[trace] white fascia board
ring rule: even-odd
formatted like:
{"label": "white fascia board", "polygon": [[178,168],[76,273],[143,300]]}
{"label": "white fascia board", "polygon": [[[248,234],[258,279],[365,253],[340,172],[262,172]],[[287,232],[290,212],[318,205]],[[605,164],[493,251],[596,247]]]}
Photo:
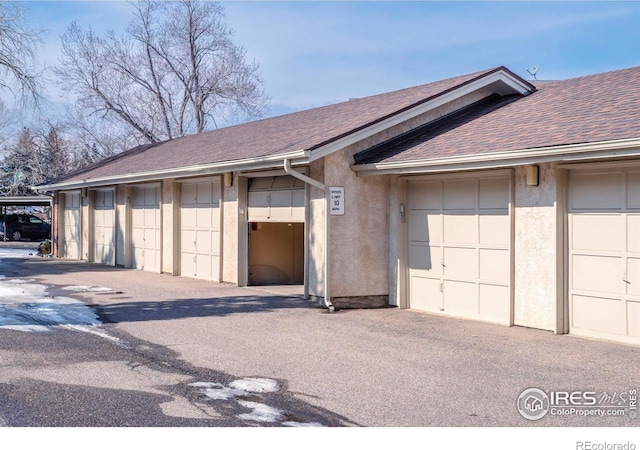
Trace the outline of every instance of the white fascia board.
{"label": "white fascia board", "polygon": [[305,151],[310,163],[332,153],[404,122],[446,104],[456,100],[497,82],[503,82],[516,93],[527,95],[532,92],[530,87],[503,70],[499,70],[471,82],[461,87],[441,95],[429,101],[420,104],[412,108],[396,114],[382,121],[350,134],[316,149]]}
{"label": "white fascia board", "polygon": [[580,144],[574,144],[550,147],[545,147],[515,151],[463,156],[392,163],[379,163],[356,165],[350,167],[360,176],[444,172],[489,169],[547,162],[569,162],[574,161],[597,160],[606,158],[640,156],[640,138]]}
{"label": "white fascia board", "polygon": [[39,186],[35,188],[40,191],[61,190],[88,187],[93,187],[119,184],[140,183],[165,179],[213,175],[234,171],[276,168],[281,168],[285,159],[291,159],[295,165],[308,163],[305,156],[304,151],[296,151],[263,157],[254,158],[193,166],[113,176],[100,177],[83,180],[78,180]]}

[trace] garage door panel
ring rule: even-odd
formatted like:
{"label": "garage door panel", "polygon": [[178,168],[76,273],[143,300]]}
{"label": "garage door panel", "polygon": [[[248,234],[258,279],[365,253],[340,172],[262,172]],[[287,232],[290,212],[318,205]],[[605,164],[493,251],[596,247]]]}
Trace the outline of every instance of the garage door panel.
{"label": "garage door panel", "polygon": [[157,218],[158,214],[157,213],[157,209],[153,207],[148,207],[143,210],[144,218],[144,225],[145,227],[152,226],[157,226]]}
{"label": "garage door panel", "polygon": [[212,216],[212,204],[208,207],[202,206],[195,208],[196,221],[196,228],[209,228],[213,225]]}
{"label": "garage door panel", "polygon": [[304,189],[300,189],[302,190],[296,190],[292,191],[292,203],[293,207],[298,208],[304,208],[305,204],[305,197],[306,197]]}
{"label": "garage door panel", "polygon": [[208,279],[211,278],[212,268],[211,259],[211,255],[197,254],[196,257],[196,276],[201,276]]}
{"label": "garage door panel", "polygon": [[476,249],[449,247],[445,247],[443,251],[444,253],[444,276],[448,278],[455,278],[463,280],[476,281],[478,278],[478,258]]}
{"label": "garage door panel", "polygon": [[269,208],[268,192],[249,192],[248,197],[248,202],[251,206],[249,209],[249,214],[248,221],[258,221],[269,216]]}
{"label": "garage door panel", "polygon": [[478,292],[478,285],[474,283],[470,283],[458,281],[444,280],[444,313],[461,317],[472,318],[479,318]]}
{"label": "garage door panel", "polygon": [[443,240],[442,217],[438,215],[422,213],[412,213],[409,225],[409,239],[413,242],[420,242],[441,243]]}
{"label": "garage door panel", "polygon": [[411,294],[410,307],[416,309],[427,311],[436,312],[440,311],[442,304],[442,294],[440,291],[440,280],[418,277],[412,277],[411,282]]}
{"label": "garage door panel", "polygon": [[197,185],[197,191],[196,204],[205,205],[211,205],[213,202],[213,191],[211,183],[201,183]]}
{"label": "garage door panel", "polygon": [[132,212],[132,226],[135,227],[143,227],[145,223],[145,217],[142,209],[133,209]]}
{"label": "garage door panel", "polygon": [[144,253],[144,258],[143,267],[148,270],[152,271],[156,271],[160,264],[159,257],[159,252],[155,250],[149,249],[145,249],[143,255]]}
{"label": "garage door panel", "polygon": [[626,279],[629,283],[625,283],[627,288],[627,295],[636,296],[640,297],[640,257],[630,257],[627,261]]}
{"label": "garage door panel", "polygon": [[622,277],[624,272],[623,261],[620,257],[583,255],[573,255],[571,260],[572,264],[572,288],[575,290],[600,292],[604,293],[621,294],[623,285]]}
{"label": "garage door panel", "polygon": [[477,180],[457,180],[459,181],[443,182],[443,210],[475,210],[477,207]]}
{"label": "garage door panel", "polygon": [[491,245],[508,247],[510,244],[510,221],[507,211],[503,213],[493,213],[480,215],[478,219],[479,223],[479,242],[483,245]]}
{"label": "garage door panel", "polygon": [[196,257],[195,253],[191,253],[186,251],[181,251],[181,273],[182,275],[194,277],[196,274]]}
{"label": "garage door panel", "polygon": [[197,217],[195,212],[195,208],[191,207],[189,208],[183,207],[181,211],[181,227],[186,228],[195,228],[197,225]]}
{"label": "garage door panel", "polygon": [[414,183],[409,184],[407,199],[407,203],[409,211],[418,210],[442,210],[442,202],[441,183]]}
{"label": "garage door panel", "polygon": [[619,173],[604,173],[602,174],[576,174],[572,175],[570,180],[571,186],[571,208],[579,210],[612,210],[621,209],[623,204],[622,187],[622,175]]}
{"label": "garage door panel", "polygon": [[480,290],[479,294],[480,316],[489,321],[502,324],[510,324],[510,289],[506,286],[480,284]]}
{"label": "garage door panel", "polygon": [[189,229],[184,229],[184,227],[181,231],[181,250],[184,252],[188,252],[193,253],[196,249],[196,234],[195,230]]}
{"label": "garage door panel", "polygon": [[572,226],[571,241],[572,249],[577,250],[612,251],[619,252],[625,250],[625,219],[623,215],[619,214],[574,214],[572,217]]}
{"label": "garage door panel", "polygon": [[157,193],[158,189],[154,188],[144,188],[144,206],[147,207],[153,208],[157,206],[158,202]]}
{"label": "garage door panel", "polygon": [[469,244],[475,244],[478,240],[478,219],[476,215],[472,214],[447,214],[443,216],[444,242],[450,243]]}
{"label": "garage door panel", "polygon": [[442,267],[441,263],[442,259],[442,249],[439,247],[430,246],[425,244],[411,244],[409,251],[409,267],[413,270],[419,270],[428,272],[431,274],[442,275]]}
{"label": "garage door panel", "polygon": [[480,249],[479,251],[480,265],[479,263],[480,270],[479,279],[484,282],[491,282],[508,284],[510,276],[510,255],[508,250],[488,249]]}
{"label": "garage door panel", "polygon": [[627,249],[629,252],[640,253],[640,214],[629,214],[627,217]]}
{"label": "garage door panel", "polygon": [[181,205],[186,206],[195,205],[197,193],[197,189],[195,184],[183,184],[181,187]]}
{"label": "garage door panel", "polygon": [[212,241],[211,236],[212,234],[210,230],[196,230],[196,239],[198,251],[206,254],[210,254],[212,249]]}
{"label": "garage door panel", "polygon": [[157,231],[153,229],[144,229],[142,232],[144,241],[142,245],[144,248],[151,249],[158,247],[160,243],[158,238]]}
{"label": "garage door panel", "polygon": [[574,328],[602,333],[617,335],[624,335],[626,332],[626,323],[627,321],[625,303],[619,299],[573,295],[572,298],[572,324]]}
{"label": "garage door panel", "polygon": [[142,248],[143,248],[143,245],[145,232],[143,228],[136,228],[132,230],[132,243],[136,246]]}
{"label": "garage door panel", "polygon": [[640,172],[627,172],[627,200],[626,204],[628,209],[640,209]]}
{"label": "garage door panel", "polygon": [[479,209],[483,210],[504,209],[508,209],[509,199],[509,182],[508,178],[488,178],[488,179],[479,179]]}
{"label": "garage door panel", "polygon": [[629,335],[635,337],[640,337],[640,302],[628,301],[627,304],[627,327]]}

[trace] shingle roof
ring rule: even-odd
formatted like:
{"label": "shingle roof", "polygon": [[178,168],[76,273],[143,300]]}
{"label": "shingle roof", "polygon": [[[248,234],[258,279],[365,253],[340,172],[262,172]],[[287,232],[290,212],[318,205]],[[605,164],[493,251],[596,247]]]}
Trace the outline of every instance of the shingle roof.
{"label": "shingle roof", "polygon": [[267,119],[252,122],[154,144],[140,146],[66,177],[56,182],[68,182],[123,175],[261,157],[301,150],[312,150],[379,121],[464,85],[484,76],[506,68],[498,67],[410,88],[372,96]]}
{"label": "shingle roof", "polygon": [[[433,123],[431,132],[423,131],[422,139],[401,143],[396,140],[380,146],[373,152],[371,148],[355,156],[359,164],[405,162],[461,156],[468,156],[565,145],[640,138],[640,67],[626,69],[566,80],[540,83],[537,92],[496,109],[479,114],[472,120],[461,120],[449,123],[445,130],[442,123]],[[434,132],[438,126],[441,132]],[[398,146],[402,146],[402,151],[398,151]]]}

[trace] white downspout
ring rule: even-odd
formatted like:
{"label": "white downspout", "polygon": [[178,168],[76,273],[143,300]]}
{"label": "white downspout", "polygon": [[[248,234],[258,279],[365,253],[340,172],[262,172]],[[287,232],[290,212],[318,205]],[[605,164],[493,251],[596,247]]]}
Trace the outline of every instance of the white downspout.
{"label": "white downspout", "polygon": [[324,245],[324,303],[330,312],[334,312],[335,308],[330,300],[329,265],[330,260],[329,255],[330,244],[329,240],[330,232],[330,191],[329,187],[305,175],[295,171],[291,167],[290,159],[285,159],[284,162],[284,171],[292,176],[325,192],[325,222]]}

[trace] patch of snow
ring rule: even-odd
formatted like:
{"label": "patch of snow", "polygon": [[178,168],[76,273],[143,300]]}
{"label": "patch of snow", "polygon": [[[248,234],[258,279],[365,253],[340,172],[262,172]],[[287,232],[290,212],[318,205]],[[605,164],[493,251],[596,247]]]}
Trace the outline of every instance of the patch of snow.
{"label": "patch of snow", "polygon": [[84,303],[69,297],[48,295],[46,286],[34,283],[29,279],[0,279],[0,328],[5,328],[22,331],[46,331],[46,327],[62,325],[87,326],[96,326],[102,323],[96,313]]}
{"label": "patch of snow", "polygon": [[0,251],[0,258],[31,258],[37,256],[37,250],[32,249],[12,248],[2,248]]}
{"label": "patch of snow", "polygon": [[262,393],[277,392],[279,389],[278,383],[275,380],[263,378],[247,378],[243,379],[237,380],[229,384],[229,387],[240,390],[252,393]]}
{"label": "patch of snow", "polygon": [[0,328],[24,332],[49,332],[50,328],[40,325],[5,325],[7,326],[0,325]]}
{"label": "patch of snow", "polygon": [[[262,403],[238,399],[250,395],[256,395],[260,393],[269,393],[276,392],[280,389],[277,381],[265,378],[246,378],[233,381],[227,386],[220,383],[206,382],[195,382],[188,385],[200,389],[201,393],[212,400],[236,400],[240,405],[253,411],[237,415],[240,419],[258,422],[267,422],[271,423],[283,420],[285,412]],[[281,424],[290,427],[322,427],[323,425],[317,422],[308,423],[293,421],[286,421]]]}
{"label": "patch of snow", "polygon": [[62,290],[65,290],[75,292],[82,292],[87,291],[96,292],[111,291],[112,289],[104,287],[84,286],[80,285],[82,286],[67,286],[62,288]]}
{"label": "patch of snow", "polygon": [[240,419],[261,422],[276,422],[283,418],[283,411],[264,404],[250,401],[238,400],[238,403],[242,406],[253,410],[251,413],[246,413],[238,415]]}
{"label": "patch of snow", "polygon": [[292,421],[286,421],[281,423],[283,426],[294,427],[323,427],[325,426],[317,422],[313,422],[307,423]]}
{"label": "patch of snow", "polygon": [[204,395],[213,400],[231,400],[239,396],[246,394],[246,392],[228,387],[220,383],[210,383],[201,382],[189,384],[190,386],[197,387],[201,388],[201,391]]}

